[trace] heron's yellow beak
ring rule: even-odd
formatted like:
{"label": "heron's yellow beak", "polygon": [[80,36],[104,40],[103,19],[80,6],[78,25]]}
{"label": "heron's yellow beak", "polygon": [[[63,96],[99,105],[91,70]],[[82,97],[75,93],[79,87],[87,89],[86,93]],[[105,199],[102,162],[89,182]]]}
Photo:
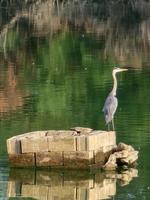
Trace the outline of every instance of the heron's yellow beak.
{"label": "heron's yellow beak", "polygon": [[126,68],[122,68],[121,71],[128,71],[128,69]]}
{"label": "heron's yellow beak", "polygon": [[128,69],[126,68],[115,68],[113,71],[113,73],[123,72],[124,71],[128,71]]}

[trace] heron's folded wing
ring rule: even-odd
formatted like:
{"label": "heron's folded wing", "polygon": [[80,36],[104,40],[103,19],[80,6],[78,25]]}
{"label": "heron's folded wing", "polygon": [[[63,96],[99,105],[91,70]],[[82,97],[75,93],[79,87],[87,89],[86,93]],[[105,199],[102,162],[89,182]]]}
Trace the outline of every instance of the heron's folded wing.
{"label": "heron's folded wing", "polygon": [[102,110],[104,113],[104,114],[108,114],[111,115],[109,114],[113,115],[116,111],[118,105],[118,101],[116,97],[112,96],[108,96],[105,102],[104,106]]}

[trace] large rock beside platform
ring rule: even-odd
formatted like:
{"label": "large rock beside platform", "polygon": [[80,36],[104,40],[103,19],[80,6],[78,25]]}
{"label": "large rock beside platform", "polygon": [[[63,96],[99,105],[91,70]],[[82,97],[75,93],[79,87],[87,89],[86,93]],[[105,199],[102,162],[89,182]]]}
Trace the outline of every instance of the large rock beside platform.
{"label": "large rock beside platform", "polygon": [[7,149],[11,166],[20,167],[48,167],[71,168],[89,168],[93,166],[102,167],[105,163],[112,151],[116,146],[116,137],[115,132],[99,131],[95,131],[89,128],[78,127],[74,127],[67,131],[63,130],[59,131],[55,130],[43,131],[37,131],[24,134],[12,137],[7,140]]}
{"label": "large rock beside platform", "polygon": [[117,166],[133,166],[137,160],[138,158],[138,151],[137,151],[131,146],[123,143],[119,143],[117,147],[117,148],[114,149],[114,151],[109,157],[107,161],[103,167],[103,169],[108,170],[113,170],[117,168],[119,167]]}

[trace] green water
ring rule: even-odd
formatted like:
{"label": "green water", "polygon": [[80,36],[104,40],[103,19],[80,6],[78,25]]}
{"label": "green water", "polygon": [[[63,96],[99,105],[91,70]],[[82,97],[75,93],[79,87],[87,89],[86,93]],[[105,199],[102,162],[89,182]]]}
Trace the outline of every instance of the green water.
{"label": "green water", "polygon": [[[109,197],[117,200],[136,199],[150,199],[150,163],[149,159],[150,151],[150,97],[149,93],[150,77],[150,44],[149,40],[150,28],[150,16],[149,12],[150,6],[148,2],[141,1],[134,5],[130,1],[127,3],[119,1],[115,3],[106,1],[69,2],[51,3],[51,1],[25,3],[24,1],[20,2],[14,1],[0,1],[0,199],[16,199],[16,197],[30,199],[44,199],[46,198],[42,192],[32,194],[29,192],[23,193],[24,189],[17,189],[19,187],[34,185],[35,192],[39,186],[44,188],[43,191],[48,190],[50,186],[54,187],[61,173],[66,174],[63,172],[37,172],[31,171],[29,174],[24,171],[10,170],[7,164],[6,139],[12,136],[35,130],[58,129],[68,129],[75,126],[90,127],[94,129],[108,129],[105,125],[103,114],[101,111],[106,97],[112,88],[112,78],[111,73],[114,66],[130,66],[130,71],[118,74],[118,90],[117,95],[119,100],[119,104],[117,112],[115,116],[115,124],[117,135],[117,140],[133,145],[139,152],[138,169],[138,177],[132,179],[128,185],[119,184],[119,179],[107,177],[99,172],[90,173],[85,175],[80,172],[73,173],[72,175],[64,175],[65,178],[78,187],[73,187],[85,194],[85,190],[82,192],[82,182],[87,181],[90,185],[90,181],[97,180],[95,184],[102,185],[106,185],[112,183],[114,192],[106,192]],[[69,194],[69,187],[68,185],[61,190],[62,195],[52,195],[51,199],[78,199],[78,192]],[[89,189],[86,188],[86,195],[81,195],[80,199],[102,199],[107,198],[100,195],[90,196]],[[9,184],[13,180],[17,185],[12,187],[16,194],[8,194]],[[69,195],[64,197],[64,190],[68,190]],[[76,181],[77,174],[83,175]],[[92,177],[101,176],[98,180]],[[98,189],[96,194],[100,193],[100,186]],[[58,192],[61,187],[58,183]],[[45,177],[37,179],[34,177]],[[46,199],[50,199],[48,195]]]}

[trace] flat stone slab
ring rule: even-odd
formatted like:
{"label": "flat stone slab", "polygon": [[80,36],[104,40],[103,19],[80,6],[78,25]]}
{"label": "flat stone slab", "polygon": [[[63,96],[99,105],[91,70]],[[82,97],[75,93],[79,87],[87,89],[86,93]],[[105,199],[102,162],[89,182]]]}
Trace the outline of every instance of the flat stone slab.
{"label": "flat stone slab", "polygon": [[36,154],[36,166],[40,167],[55,166],[63,166],[63,153],[61,152],[40,152]]}
{"label": "flat stone slab", "polygon": [[93,165],[97,164],[99,165],[103,163],[103,165],[111,152],[116,146],[116,136],[115,132],[111,131],[92,130],[91,128],[78,127],[74,127],[69,130],[54,130],[38,131],[27,133],[12,137],[7,140],[7,149],[11,166],[20,167],[34,166],[37,167],[49,167],[72,168],[89,168]]}
{"label": "flat stone slab", "polygon": [[10,154],[9,157],[9,161],[11,165],[11,166],[16,167],[31,167],[35,166],[35,157],[34,153],[28,153],[26,154]]}

